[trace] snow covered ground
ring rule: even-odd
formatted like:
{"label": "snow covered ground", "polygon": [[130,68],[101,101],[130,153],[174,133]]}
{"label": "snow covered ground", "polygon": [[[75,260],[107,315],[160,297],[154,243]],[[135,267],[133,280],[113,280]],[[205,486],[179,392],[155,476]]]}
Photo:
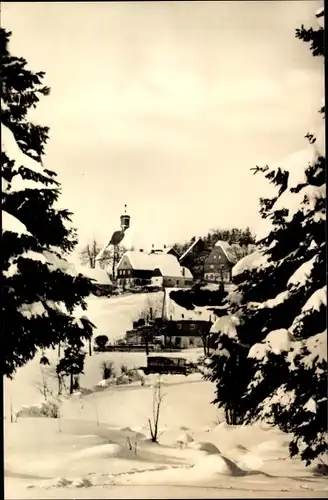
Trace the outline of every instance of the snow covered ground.
{"label": "snow covered ground", "polygon": [[[101,334],[107,335],[111,341],[115,340],[125,335],[126,330],[131,329],[133,320],[137,319],[140,313],[150,302],[153,306],[160,302],[163,298],[161,293],[149,293],[145,294],[136,294],[129,296],[107,298],[103,297],[90,296],[88,300],[88,309],[85,314],[95,325],[97,328],[94,332],[94,337]],[[40,396],[35,386],[35,382],[40,381],[41,374],[38,356],[15,374],[14,380],[12,381],[6,379],[4,383],[5,389],[5,407],[8,408],[11,402],[15,409],[26,404],[31,404],[39,402]],[[85,362],[85,370],[86,376],[81,378],[81,383],[83,387],[91,388],[101,379],[100,366],[102,360],[113,360],[118,368],[124,363],[130,368],[143,365],[145,364],[145,357],[143,353],[135,353],[127,358],[123,353],[117,352],[115,353],[101,353],[97,354],[97,361],[90,360],[88,355]],[[52,363],[57,362],[57,351],[48,350],[47,355]]]}
{"label": "snow covered ground", "polygon": [[[130,385],[114,386],[83,396],[74,395],[62,402],[60,419],[38,418],[18,418],[17,423],[10,423],[9,404],[16,410],[23,404],[39,403],[41,396],[34,385],[42,376],[37,358],[18,371],[13,381],[5,382],[5,486],[7,499],[50,498],[171,498],[269,497],[327,497],[328,487],[326,479],[315,475],[298,460],[288,458],[288,436],[274,429],[261,426],[227,426],[223,421],[222,414],[211,402],[214,397],[214,385],[201,379],[201,375],[197,373],[188,376],[168,375],[161,377],[164,397],[159,419],[159,443],[154,445],[149,438],[148,418],[152,416],[153,391],[157,376],[147,376],[145,385],[135,382]],[[123,333],[142,305],[145,296],[136,296],[106,299],[97,298],[91,299],[88,315],[99,326],[101,332],[115,338]],[[143,365],[146,361],[144,353],[127,353],[113,352],[87,356],[81,383],[82,387],[93,388],[101,378],[100,363],[105,360],[112,360],[118,369],[123,363],[131,367]],[[189,350],[186,355],[194,360],[202,354],[201,350]],[[55,350],[50,360],[57,362]]]}
{"label": "snow covered ground", "polygon": [[165,395],[160,418],[160,432],[159,445],[150,442],[147,420],[152,410],[152,380],[144,387],[131,386],[113,387],[99,393],[91,394],[80,399],[74,396],[64,404],[61,419],[20,418],[16,424],[5,420],[5,476],[6,498],[156,498],[261,497],[327,497],[328,487],[326,480],[316,476],[297,460],[288,459],[287,436],[274,429],[258,426],[240,426],[230,427],[220,421],[220,413],[209,403],[213,396],[213,385],[195,376],[181,377],[172,375],[165,377],[163,389]]}

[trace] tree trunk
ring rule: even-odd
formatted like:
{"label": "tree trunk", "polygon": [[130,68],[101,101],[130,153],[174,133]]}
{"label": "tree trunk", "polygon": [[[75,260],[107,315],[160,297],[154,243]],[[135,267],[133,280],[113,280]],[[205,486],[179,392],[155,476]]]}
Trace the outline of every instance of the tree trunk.
{"label": "tree trunk", "polygon": [[113,254],[112,271],[112,281],[115,282],[115,272],[116,256],[117,250],[116,246],[113,246]]}
{"label": "tree trunk", "polygon": [[58,358],[60,358],[60,351],[61,353],[60,348],[61,346],[59,341],[58,348]]}
{"label": "tree trunk", "polygon": [[204,351],[204,356],[208,355],[206,353],[206,338],[205,340],[204,336],[202,336],[203,347]]}
{"label": "tree trunk", "polygon": [[145,344],[146,354],[148,357],[149,353],[148,339],[145,339]]}
{"label": "tree trunk", "polygon": [[74,382],[73,378],[73,374],[71,371],[70,376],[70,394],[73,394],[73,388]]}
{"label": "tree trunk", "polygon": [[89,339],[89,356],[93,355],[92,354],[92,348],[91,339]]}

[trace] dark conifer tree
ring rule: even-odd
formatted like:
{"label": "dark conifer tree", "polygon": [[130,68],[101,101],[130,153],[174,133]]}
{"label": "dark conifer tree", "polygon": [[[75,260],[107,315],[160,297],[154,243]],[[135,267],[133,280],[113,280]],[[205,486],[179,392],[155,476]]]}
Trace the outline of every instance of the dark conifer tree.
{"label": "dark conifer tree", "polygon": [[[297,454],[308,464],[328,452],[327,435],[327,401],[326,250],[325,223],[326,219],[325,154],[323,143],[323,126],[321,131],[306,134],[307,147],[301,152],[289,158],[278,168],[258,167],[254,170],[263,174],[276,188],[276,194],[272,199],[260,199],[260,212],[264,222],[259,241],[259,251],[239,262],[234,269],[234,277],[237,289],[228,299],[227,305],[228,315],[222,318],[222,325],[218,324],[218,349],[212,361],[212,380],[216,383],[218,404],[226,407],[231,406],[233,412],[237,412],[242,422],[252,422],[259,419],[268,420],[293,436],[290,446],[290,456]],[[324,31],[322,27],[315,29],[305,29],[303,25],[296,33],[297,37],[310,44],[314,56],[324,56]],[[237,381],[237,393],[242,396],[231,403],[227,396],[236,389],[233,381]],[[236,329],[225,329],[223,324],[231,322],[234,317]],[[239,369],[240,363],[244,369],[243,376]]]}
{"label": "dark conifer tree", "polygon": [[[44,73],[30,71],[24,58],[11,55],[9,45],[11,33],[1,27],[0,33],[1,67],[1,131],[2,149],[1,153],[2,215],[3,228],[2,241],[2,279],[1,324],[2,328],[1,347],[4,375],[12,377],[16,370],[47,348],[54,348],[61,343],[68,352],[80,353],[85,341],[91,338],[93,325],[82,315],[87,306],[85,300],[90,292],[90,281],[81,275],[76,275],[66,258],[78,242],[76,232],[71,226],[71,213],[67,210],[57,208],[57,201],[60,195],[60,184],[56,178],[56,173],[44,167],[45,147],[49,132],[48,128],[31,122],[28,116],[28,111],[36,107],[41,97],[49,95],[50,89],[43,84]],[[65,369],[74,355],[66,359]],[[42,354],[41,362],[46,362],[46,356]],[[71,367],[77,368],[75,361]]]}

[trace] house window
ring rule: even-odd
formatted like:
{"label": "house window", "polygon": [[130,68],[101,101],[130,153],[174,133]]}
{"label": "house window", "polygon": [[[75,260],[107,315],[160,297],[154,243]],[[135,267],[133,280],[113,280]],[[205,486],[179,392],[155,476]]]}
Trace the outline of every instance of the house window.
{"label": "house window", "polygon": [[177,323],[177,329],[181,330],[182,328],[182,324],[181,323]]}
{"label": "house window", "polygon": [[189,346],[194,346],[194,340],[195,339],[191,338],[189,340]]}
{"label": "house window", "polygon": [[210,269],[214,269],[214,265],[212,263],[210,266]]}
{"label": "house window", "polygon": [[190,324],[190,330],[195,330],[196,327],[195,324]]}
{"label": "house window", "polygon": [[179,284],[179,280],[177,280],[176,282],[177,286]]}

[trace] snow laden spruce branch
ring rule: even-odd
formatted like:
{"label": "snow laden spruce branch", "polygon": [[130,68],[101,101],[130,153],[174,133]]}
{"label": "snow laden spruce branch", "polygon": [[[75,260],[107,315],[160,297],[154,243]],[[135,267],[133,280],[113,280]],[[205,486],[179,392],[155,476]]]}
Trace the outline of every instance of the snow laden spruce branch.
{"label": "snow laden spruce branch", "polygon": [[4,374],[11,378],[16,370],[44,350],[62,345],[64,356],[59,361],[58,370],[71,376],[83,369],[84,354],[82,349],[86,341],[91,340],[93,325],[85,315],[86,299],[89,295],[91,282],[80,274],[76,274],[66,259],[77,243],[77,233],[71,225],[71,215],[68,210],[59,208],[60,184],[56,178],[56,173],[45,168],[44,161],[45,148],[49,134],[49,129],[29,121],[29,111],[37,106],[41,97],[49,95],[50,89],[43,85],[44,72],[34,73],[29,70],[25,59],[11,55],[9,47],[11,33],[1,27],[0,32],[2,80],[1,111],[1,178],[3,190],[2,201],[3,230],[2,239],[2,266],[3,276],[2,299],[2,354],[4,358]]}
{"label": "snow laden spruce branch", "polygon": [[[326,209],[324,126],[315,133],[308,133],[305,138],[307,142],[305,148],[274,167],[256,167],[255,174],[262,174],[275,189],[275,195],[271,198],[260,198],[260,212],[263,221],[257,233],[257,251],[240,261],[233,270],[233,278],[236,288],[228,296],[219,312],[221,316],[212,329],[212,334],[216,336],[217,348],[212,357],[210,378],[216,385],[216,398],[214,402],[226,410],[227,421],[234,424],[251,422],[261,419],[265,419],[291,435],[290,452],[291,456],[298,454],[307,464],[326,455],[328,450],[327,421],[327,339],[326,316],[326,242],[325,231]],[[312,41],[311,49],[314,56],[323,55],[322,32],[323,28],[307,30],[303,27],[297,31],[297,37],[307,42]],[[325,114],[322,106],[320,113]]]}

